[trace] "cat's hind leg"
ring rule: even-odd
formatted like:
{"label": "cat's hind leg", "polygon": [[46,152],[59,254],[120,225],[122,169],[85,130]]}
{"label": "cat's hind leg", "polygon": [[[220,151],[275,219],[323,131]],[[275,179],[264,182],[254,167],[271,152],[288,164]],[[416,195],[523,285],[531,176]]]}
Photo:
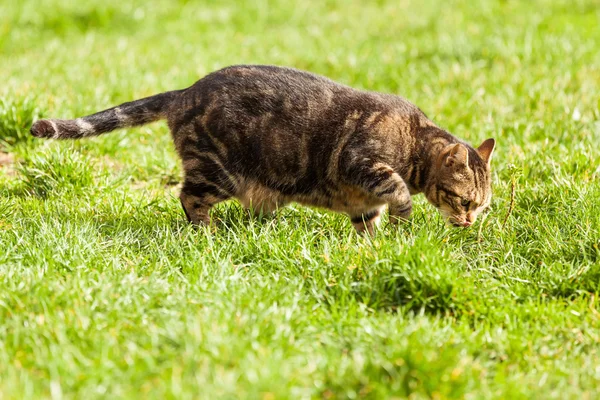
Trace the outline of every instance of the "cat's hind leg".
{"label": "cat's hind leg", "polygon": [[183,186],[180,196],[181,203],[188,221],[195,225],[209,225],[211,220],[209,213],[210,208],[219,202],[229,199],[231,196],[224,192],[220,191],[218,187],[203,183],[194,183],[187,180]]}
{"label": "cat's hind leg", "polygon": [[180,200],[188,221],[196,225],[209,224],[211,220],[209,213],[211,207],[220,202],[233,197],[235,185],[230,176],[217,165],[209,159],[204,159],[201,157],[192,161],[183,162],[187,167],[185,174],[185,180],[180,195]]}

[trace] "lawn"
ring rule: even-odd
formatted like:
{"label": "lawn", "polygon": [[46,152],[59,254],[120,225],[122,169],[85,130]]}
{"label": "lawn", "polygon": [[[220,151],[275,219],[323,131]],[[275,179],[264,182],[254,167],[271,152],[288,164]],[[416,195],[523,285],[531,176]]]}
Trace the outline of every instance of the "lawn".
{"label": "lawn", "polygon": [[[554,398],[591,399],[600,397],[600,5],[595,0],[469,1],[290,1],[58,0],[0,1],[0,399],[189,398]],[[250,218],[237,202],[222,203],[212,212],[218,227],[195,230],[188,226],[177,196],[181,172],[165,122],[75,142],[39,141],[28,136],[29,124],[39,117],[72,118],[162,91],[185,87],[215,69],[239,63],[278,64],[309,70],[357,88],[400,94],[415,103],[440,126],[475,145],[492,136],[498,141],[493,165],[494,199],[490,212],[470,229],[448,228],[433,207],[418,197],[412,222],[397,229],[385,224],[374,238],[355,234],[346,216],[295,205],[280,211],[274,219]]]}

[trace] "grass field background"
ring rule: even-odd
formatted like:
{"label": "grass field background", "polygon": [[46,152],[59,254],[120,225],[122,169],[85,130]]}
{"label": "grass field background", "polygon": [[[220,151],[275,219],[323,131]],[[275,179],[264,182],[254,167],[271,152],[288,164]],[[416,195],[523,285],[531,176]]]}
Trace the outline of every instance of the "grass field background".
{"label": "grass field background", "polygon": [[[43,398],[388,398],[598,398],[600,376],[600,7],[597,1],[333,1],[256,1],[4,0],[0,2],[0,154],[0,399]],[[212,70],[238,63],[279,64],[310,70],[354,87],[400,94],[420,106],[437,124],[473,144],[494,136],[498,142],[493,163],[494,199],[490,214],[470,229],[450,229],[422,198],[417,199],[412,223],[397,230],[385,225],[374,239],[355,234],[347,217],[292,205],[272,219],[250,219],[236,202],[221,204],[213,213],[219,228],[196,231],[187,225],[177,197],[180,169],[164,122],[77,142],[36,141],[27,135],[32,120],[41,117],[69,118],[91,113],[129,100],[189,85]]]}

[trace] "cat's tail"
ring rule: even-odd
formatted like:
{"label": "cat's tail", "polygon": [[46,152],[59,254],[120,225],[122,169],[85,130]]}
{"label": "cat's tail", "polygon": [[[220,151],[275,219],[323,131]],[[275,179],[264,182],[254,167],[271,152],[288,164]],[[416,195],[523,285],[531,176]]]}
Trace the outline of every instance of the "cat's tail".
{"label": "cat's tail", "polygon": [[95,136],[121,128],[137,126],[167,118],[167,113],[173,101],[181,91],[171,91],[127,103],[87,116],[71,120],[49,119],[42,119],[33,124],[30,131],[33,136],[41,138],[62,139],[76,139],[86,137]]}

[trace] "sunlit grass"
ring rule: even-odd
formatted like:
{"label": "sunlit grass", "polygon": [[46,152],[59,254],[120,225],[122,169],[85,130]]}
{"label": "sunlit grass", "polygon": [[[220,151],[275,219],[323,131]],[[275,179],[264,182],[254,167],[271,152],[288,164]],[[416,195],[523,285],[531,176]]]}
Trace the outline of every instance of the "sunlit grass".
{"label": "sunlit grass", "polygon": [[[16,164],[0,165],[0,397],[13,398],[311,398],[398,397],[469,398],[596,398],[600,379],[600,162],[600,37],[597,33],[600,13],[595,1],[469,1],[290,2],[53,0],[0,3],[0,151],[9,151]],[[412,223],[397,230],[385,224],[374,239],[356,235],[346,217],[295,205],[280,211],[274,218],[253,219],[234,201],[215,208],[216,229],[194,229],[186,224],[175,185],[181,172],[164,122],[77,142],[42,142],[27,136],[28,125],[39,116],[70,118],[161,91],[185,87],[212,70],[235,63],[268,63],[308,69],[355,87],[400,94],[414,102],[441,126],[475,145],[492,136],[499,142],[493,163],[494,199],[490,213],[470,230],[450,229],[423,199],[417,199]]]}

